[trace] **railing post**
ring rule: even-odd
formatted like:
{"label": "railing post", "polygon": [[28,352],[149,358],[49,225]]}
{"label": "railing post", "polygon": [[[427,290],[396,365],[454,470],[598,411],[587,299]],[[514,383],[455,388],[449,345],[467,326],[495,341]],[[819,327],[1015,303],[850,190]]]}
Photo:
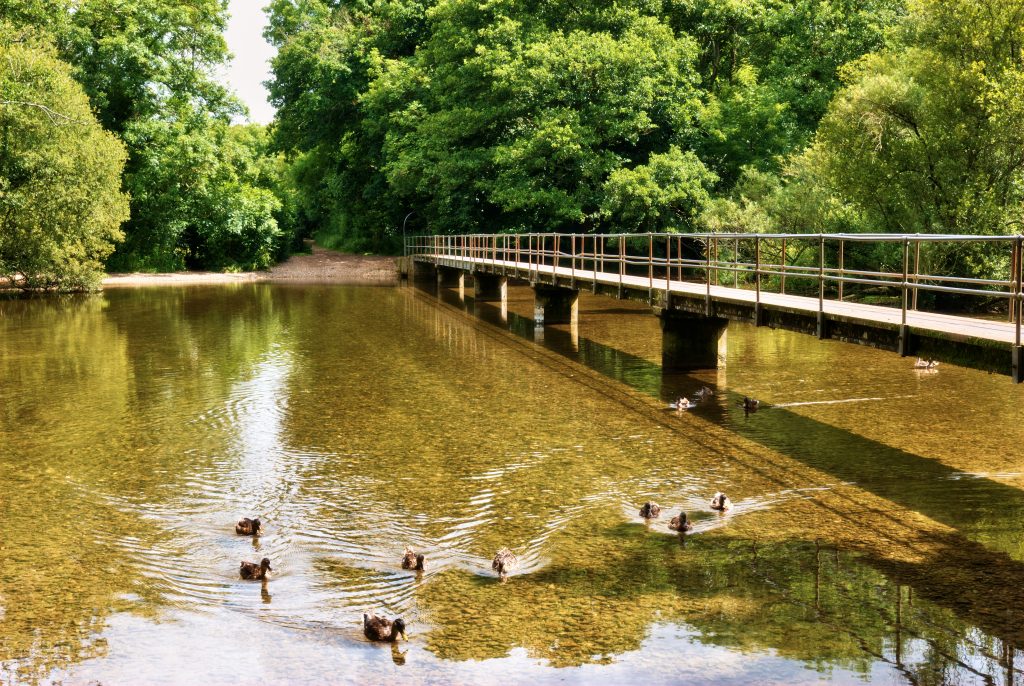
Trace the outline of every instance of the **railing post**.
{"label": "railing post", "polygon": [[715,263],[713,280],[716,287],[719,283],[719,272],[718,268],[719,258],[719,242],[717,237],[713,238],[714,244],[714,263]]}
{"label": "railing post", "polygon": [[785,294],[786,273],[786,238],[783,236],[781,244],[781,257],[780,261],[781,263],[780,292],[781,294]]}
{"label": "railing post", "polygon": [[576,254],[575,241],[576,234],[570,234],[571,264],[571,280],[570,282],[571,288],[575,289]]}
{"label": "railing post", "polygon": [[683,264],[682,237],[678,235],[677,240],[677,259],[679,260],[678,275],[678,279],[681,283],[684,278],[683,268]]}
{"label": "railing post", "polygon": [[914,283],[912,299],[912,310],[916,311],[918,304],[918,288],[917,288],[920,272],[920,256],[921,242],[919,238],[915,243],[914,274]]}
{"label": "railing post", "polygon": [[825,254],[825,239],[824,235],[819,235],[819,298],[817,320],[817,335],[820,340],[826,338],[826,325],[823,306],[824,300],[825,281],[824,276]]}
{"label": "railing post", "polygon": [[909,341],[907,321],[908,299],[908,285],[910,242],[909,237],[904,237],[903,244],[903,263],[902,282],[901,286],[902,292],[901,317],[901,323],[899,331],[898,346],[898,353],[902,356],[907,356],[909,353]]}
{"label": "railing post", "polygon": [[755,287],[755,301],[754,322],[755,326],[761,326],[762,321],[761,310],[761,275],[760,271],[761,241],[760,236],[755,236],[755,271],[754,275]]}
{"label": "railing post", "polygon": [[1011,356],[1011,367],[1012,379],[1017,383],[1024,382],[1024,349],[1022,349],[1021,329],[1024,316],[1024,301],[1022,297],[1022,277],[1024,270],[1024,236],[1018,235],[1014,243],[1014,262],[1012,307],[1014,312],[1014,344]]}
{"label": "railing post", "polygon": [[734,279],[734,288],[738,288],[738,266],[739,262],[738,253],[739,240],[737,237],[734,241],[734,254],[733,259],[734,267],[733,271]]}
{"label": "railing post", "polygon": [[665,300],[666,308],[669,304],[670,298],[669,294],[671,290],[671,244],[672,240],[670,235],[666,235],[666,298]]}
{"label": "railing post", "polygon": [[625,268],[625,241],[623,236],[621,233],[618,237],[619,247],[619,280],[618,297],[622,299],[623,291],[623,284]]}
{"label": "railing post", "polygon": [[711,297],[711,261],[712,241],[709,235],[705,240],[706,268],[705,267],[706,277],[706,285],[705,312],[706,316],[710,317],[712,312]]}
{"label": "railing post", "polygon": [[653,290],[653,234],[648,234],[649,240],[649,258],[648,262],[649,270],[649,290]]}
{"label": "railing post", "polygon": [[844,292],[844,254],[845,240],[840,239],[839,244],[839,276],[840,278],[838,288],[838,300],[843,302]]}

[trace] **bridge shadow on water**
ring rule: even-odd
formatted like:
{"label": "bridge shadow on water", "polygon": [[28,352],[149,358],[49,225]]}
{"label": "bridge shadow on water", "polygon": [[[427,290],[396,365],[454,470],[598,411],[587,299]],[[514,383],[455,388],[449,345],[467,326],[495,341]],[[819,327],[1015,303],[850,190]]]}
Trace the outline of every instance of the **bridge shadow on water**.
{"label": "bridge shadow on water", "polygon": [[[909,561],[861,550],[862,559],[897,583],[913,587],[919,595],[953,611],[1018,648],[1024,648],[1024,563],[979,541],[978,532],[1016,530],[1024,517],[1024,491],[991,479],[957,470],[936,460],[899,449],[779,407],[768,406],[748,415],[742,410],[742,394],[714,387],[713,401],[700,403],[692,412],[749,440],[896,504],[922,514],[954,530],[918,533],[917,540],[931,552],[923,559]],[[660,366],[637,356],[552,327],[537,329],[533,320],[510,312],[504,320],[499,307],[491,303],[460,302],[456,295],[441,292],[441,302],[466,310],[481,320],[507,330],[645,394],[668,403],[709,383],[687,374],[663,374]],[[877,510],[868,510],[865,517],[877,517]]]}

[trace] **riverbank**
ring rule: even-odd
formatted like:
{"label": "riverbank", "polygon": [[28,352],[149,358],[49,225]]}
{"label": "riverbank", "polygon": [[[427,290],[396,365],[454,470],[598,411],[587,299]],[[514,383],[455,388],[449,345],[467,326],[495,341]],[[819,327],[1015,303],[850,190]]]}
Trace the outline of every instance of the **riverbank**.
{"label": "riverbank", "polygon": [[386,256],[348,254],[314,246],[311,254],[298,254],[266,271],[233,273],[199,272],[109,274],[102,282],[103,288],[122,287],[212,284],[258,282],[388,284],[396,282],[398,278],[397,258]]}

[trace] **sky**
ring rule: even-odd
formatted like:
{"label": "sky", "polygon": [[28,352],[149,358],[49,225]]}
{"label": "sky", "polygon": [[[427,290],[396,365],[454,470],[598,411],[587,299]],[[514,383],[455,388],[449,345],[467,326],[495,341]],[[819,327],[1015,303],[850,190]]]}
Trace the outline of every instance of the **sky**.
{"label": "sky", "polygon": [[262,8],[268,4],[267,0],[230,0],[230,18],[225,36],[229,49],[235,57],[221,78],[236,93],[249,108],[251,121],[267,124],[273,119],[274,109],[267,101],[267,91],[261,83],[269,78],[269,60],[276,50],[262,38],[262,32],[267,20]]}

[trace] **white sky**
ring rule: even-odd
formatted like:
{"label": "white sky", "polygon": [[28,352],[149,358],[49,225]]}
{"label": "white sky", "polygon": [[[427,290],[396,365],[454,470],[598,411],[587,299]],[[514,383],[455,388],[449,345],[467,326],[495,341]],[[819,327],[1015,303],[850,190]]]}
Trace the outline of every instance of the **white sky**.
{"label": "white sky", "polygon": [[273,119],[274,110],[267,100],[267,92],[262,83],[270,78],[269,61],[276,51],[261,36],[267,20],[262,8],[268,4],[268,0],[230,0],[230,18],[225,36],[229,49],[235,57],[221,78],[236,93],[249,108],[251,121],[267,124]]}

